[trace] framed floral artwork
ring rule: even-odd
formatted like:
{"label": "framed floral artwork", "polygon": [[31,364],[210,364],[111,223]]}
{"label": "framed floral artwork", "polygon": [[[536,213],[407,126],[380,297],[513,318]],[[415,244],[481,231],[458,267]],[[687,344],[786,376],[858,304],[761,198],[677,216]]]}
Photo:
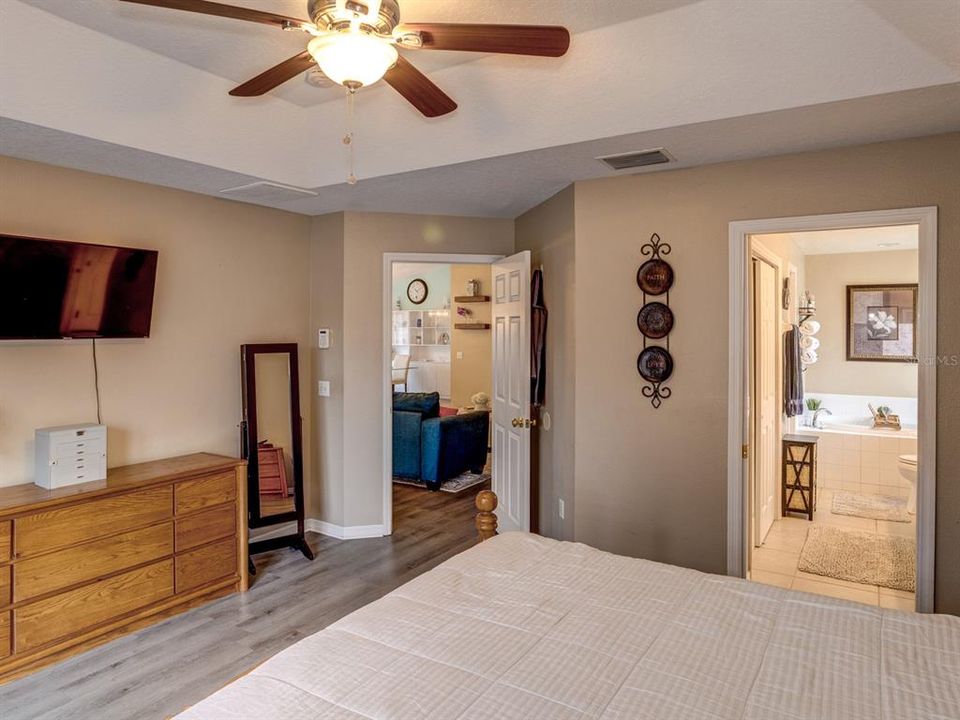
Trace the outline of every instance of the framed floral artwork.
{"label": "framed floral artwork", "polygon": [[885,285],[847,285],[846,345],[847,343],[847,361],[872,361],[917,362],[916,352],[915,323],[918,285],[914,284],[889,284]]}

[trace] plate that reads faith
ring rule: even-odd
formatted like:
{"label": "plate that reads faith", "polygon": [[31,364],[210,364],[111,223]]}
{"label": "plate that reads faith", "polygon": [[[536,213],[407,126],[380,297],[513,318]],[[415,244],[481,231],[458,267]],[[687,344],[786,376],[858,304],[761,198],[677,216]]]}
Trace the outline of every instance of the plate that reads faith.
{"label": "plate that reads faith", "polygon": [[661,295],[667,292],[672,286],[674,279],[674,274],[671,265],[665,261],[658,259],[650,259],[643,263],[637,271],[637,284],[642,291],[649,295]]}

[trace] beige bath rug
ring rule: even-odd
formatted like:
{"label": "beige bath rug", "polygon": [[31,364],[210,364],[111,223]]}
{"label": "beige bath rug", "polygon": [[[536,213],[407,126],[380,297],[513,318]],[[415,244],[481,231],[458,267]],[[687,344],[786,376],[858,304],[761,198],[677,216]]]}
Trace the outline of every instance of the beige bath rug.
{"label": "beige bath rug", "polygon": [[907,523],[911,522],[911,517],[907,511],[907,500],[891,496],[875,495],[863,495],[842,491],[836,491],[833,496],[831,512],[835,514],[897,522]]}
{"label": "beige bath rug", "polygon": [[915,592],[915,541],[911,538],[896,537],[819,525],[810,526],[799,560],[798,569],[808,573],[871,585],[877,585],[903,591]]}

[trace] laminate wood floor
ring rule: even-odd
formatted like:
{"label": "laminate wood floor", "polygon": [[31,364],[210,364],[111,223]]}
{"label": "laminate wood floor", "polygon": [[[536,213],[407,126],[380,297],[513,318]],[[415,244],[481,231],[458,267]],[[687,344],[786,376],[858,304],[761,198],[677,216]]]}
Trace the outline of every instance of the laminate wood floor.
{"label": "laminate wood floor", "polygon": [[258,573],[249,593],[232,595],[167,620],[0,687],[0,719],[5,720],[157,720],[175,715],[296,641],[319,630],[476,543],[473,501],[485,484],[456,495],[394,485],[394,534],[389,537],[343,541],[312,533],[307,536],[317,558],[311,564],[298,552],[282,549],[255,557]]}

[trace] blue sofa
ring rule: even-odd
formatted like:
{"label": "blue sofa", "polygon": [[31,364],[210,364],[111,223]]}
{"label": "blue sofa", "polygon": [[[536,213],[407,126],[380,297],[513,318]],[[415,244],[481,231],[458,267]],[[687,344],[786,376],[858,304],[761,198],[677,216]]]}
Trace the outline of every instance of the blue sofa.
{"label": "blue sofa", "polygon": [[444,417],[439,416],[439,393],[394,393],[393,401],[393,476],[424,481],[430,490],[438,490],[444,481],[468,471],[479,473],[485,467],[487,455],[489,414],[483,411]]}

